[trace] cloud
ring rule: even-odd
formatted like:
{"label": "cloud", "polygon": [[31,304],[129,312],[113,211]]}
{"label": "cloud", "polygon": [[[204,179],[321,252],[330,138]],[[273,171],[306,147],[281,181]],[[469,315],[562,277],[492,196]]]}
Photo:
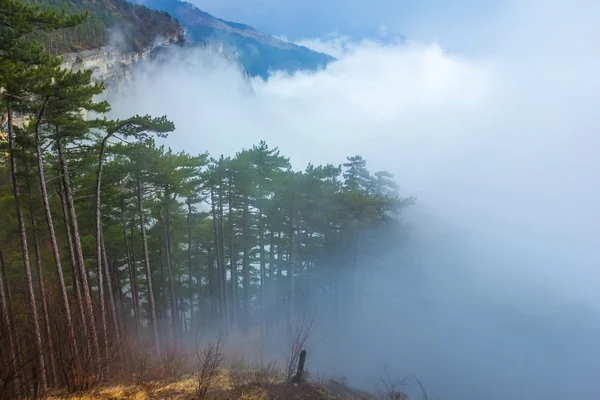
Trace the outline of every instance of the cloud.
{"label": "cloud", "polygon": [[[577,7],[566,2],[510,1],[497,20],[484,25],[472,20],[464,26],[480,26],[479,32],[456,29],[449,40],[473,51],[448,51],[443,40],[432,42],[434,27],[422,20],[423,40],[382,44],[375,41],[353,42],[339,35],[298,42],[339,58],[320,73],[274,74],[268,81],[254,80],[252,94],[237,67],[195,49],[173,54],[166,62],[141,65],[127,93],[112,100],[114,111],[122,116],[134,113],[168,114],[178,129],[168,140],[170,146],[193,153],[232,154],[263,139],[291,157],[295,167],[302,168],[307,163],[343,162],[346,155],[362,154],[373,169],[387,169],[396,175],[405,194],[418,196],[420,205],[409,217],[425,237],[419,266],[439,277],[432,288],[422,290],[438,311],[428,314],[414,306],[408,328],[379,308],[408,304],[382,300],[368,302],[369,318],[355,317],[365,327],[395,326],[395,330],[385,332],[357,330],[378,344],[359,353],[368,369],[385,356],[405,357],[441,391],[435,395],[445,398],[487,393],[489,399],[518,398],[529,390],[532,398],[566,399],[576,391],[583,399],[599,393],[590,383],[588,372],[600,366],[586,355],[585,346],[594,344],[589,326],[574,334],[585,318],[559,308],[574,303],[599,311],[600,211],[597,198],[600,193],[597,115],[600,93],[597,15],[599,7],[588,0]],[[390,277],[379,286],[388,293],[401,290],[416,301],[410,285],[392,284]],[[431,220],[436,221],[455,242],[431,236]],[[473,269],[469,275],[454,273],[466,265]],[[551,325],[537,319],[550,314]],[[395,283],[410,278],[398,273]],[[405,330],[407,339],[421,342],[402,343]],[[477,383],[469,381],[469,375],[481,380]],[[347,361],[361,362],[349,355]]]}

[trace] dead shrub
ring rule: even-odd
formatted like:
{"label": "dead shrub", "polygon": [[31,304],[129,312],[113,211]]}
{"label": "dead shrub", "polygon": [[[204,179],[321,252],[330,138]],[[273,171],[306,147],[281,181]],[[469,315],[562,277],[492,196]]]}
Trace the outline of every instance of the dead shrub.
{"label": "dead shrub", "polygon": [[186,373],[189,368],[190,355],[181,347],[173,345],[167,347],[164,351],[159,361],[160,378],[166,378],[171,380],[179,378],[185,371]]}
{"label": "dead shrub", "polygon": [[154,345],[150,341],[142,344],[133,346],[132,353],[133,365],[134,371],[133,375],[135,380],[135,384],[139,386],[148,381],[157,379],[158,375],[158,367],[153,353]]}
{"label": "dead shrub", "polygon": [[197,331],[196,336],[196,356],[197,358],[196,373],[198,384],[196,391],[199,398],[204,398],[211,387],[213,387],[219,377],[221,367],[225,359],[224,350],[225,333],[221,331],[216,340],[208,340],[202,344],[199,339]]}
{"label": "dead shrub", "polygon": [[416,383],[420,389],[422,395],[421,400],[428,400],[428,396],[423,385],[417,377],[413,375],[409,375],[405,377],[397,379],[398,378],[392,378],[387,368],[384,365],[384,373],[376,389],[379,400],[409,400],[408,395],[401,389],[410,385]]}

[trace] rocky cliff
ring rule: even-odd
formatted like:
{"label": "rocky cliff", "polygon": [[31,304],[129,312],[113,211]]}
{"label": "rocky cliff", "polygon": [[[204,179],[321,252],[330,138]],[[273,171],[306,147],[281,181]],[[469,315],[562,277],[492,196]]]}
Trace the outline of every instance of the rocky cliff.
{"label": "rocky cliff", "polygon": [[63,55],[63,67],[75,70],[82,70],[87,69],[93,71],[92,78],[94,82],[104,81],[108,91],[118,90],[122,85],[130,80],[133,67],[139,62],[149,58],[153,53],[159,49],[168,47],[174,45],[180,45],[185,42],[185,35],[183,31],[178,34],[156,39],[152,46],[143,49],[141,52],[121,51],[118,47],[106,46],[97,49],[67,54]]}

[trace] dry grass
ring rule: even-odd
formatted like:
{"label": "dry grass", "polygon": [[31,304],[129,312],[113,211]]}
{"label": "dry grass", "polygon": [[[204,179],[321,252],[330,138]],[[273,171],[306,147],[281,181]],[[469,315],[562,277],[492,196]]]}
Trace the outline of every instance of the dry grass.
{"label": "dry grass", "polygon": [[[48,400],[61,400],[65,399],[74,400],[114,400],[118,399],[129,400],[153,400],[157,399],[174,400],[189,400],[197,398],[196,394],[197,380],[194,376],[188,376],[174,382],[165,382],[157,381],[138,386],[133,385],[129,386],[121,385],[100,387],[90,392],[70,394],[59,392],[50,395]],[[219,383],[227,384],[227,378],[223,377],[219,379]]]}
{"label": "dry grass", "polygon": [[[373,398],[363,393],[349,389],[344,384],[336,382],[330,380],[319,384],[302,385],[270,384],[250,384],[234,388],[230,386],[229,370],[222,370],[214,386],[202,399],[207,400],[373,400]],[[157,381],[138,386],[119,385],[98,387],[92,391],[83,393],[69,394],[63,391],[50,393],[48,400],[161,400],[198,400],[197,388],[198,382],[197,377],[190,375],[174,382],[164,381]]]}

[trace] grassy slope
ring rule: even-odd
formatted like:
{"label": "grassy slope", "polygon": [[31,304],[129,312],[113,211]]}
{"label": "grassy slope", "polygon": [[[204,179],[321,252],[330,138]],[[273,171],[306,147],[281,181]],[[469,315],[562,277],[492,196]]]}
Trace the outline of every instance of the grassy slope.
{"label": "grassy slope", "polygon": [[90,13],[89,21],[79,27],[47,35],[42,35],[39,39],[53,54],[93,49],[109,44],[111,40],[117,42],[127,50],[138,51],[152,44],[157,37],[178,35],[181,28],[177,20],[164,12],[151,10],[141,5],[133,4],[125,0],[27,0],[28,2],[55,9],[63,9],[68,13],[82,13],[86,11]]}

